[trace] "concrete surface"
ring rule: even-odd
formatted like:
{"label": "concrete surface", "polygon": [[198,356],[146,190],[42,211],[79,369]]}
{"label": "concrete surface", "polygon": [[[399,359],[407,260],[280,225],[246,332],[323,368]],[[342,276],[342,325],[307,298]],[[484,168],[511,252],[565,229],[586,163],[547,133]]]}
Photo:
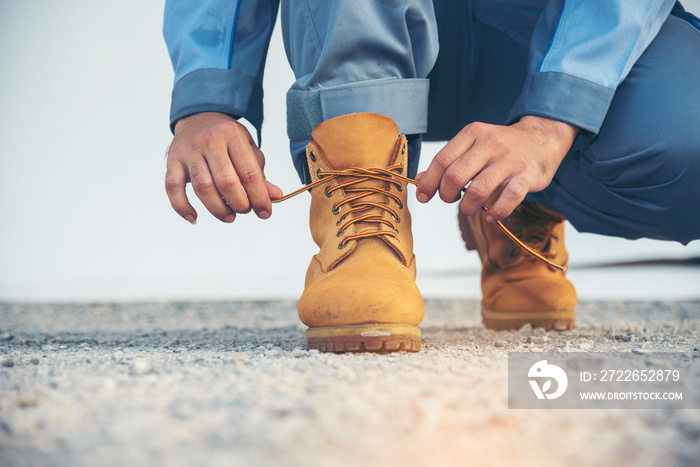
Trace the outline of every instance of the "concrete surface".
{"label": "concrete surface", "polygon": [[424,347],[419,354],[323,354],[305,349],[304,327],[297,319],[294,301],[79,304],[0,304],[0,466],[174,465],[326,465],[550,465],[691,466],[700,464],[700,410],[509,410],[507,406],[507,357],[509,351],[627,351],[638,350],[699,352],[700,302],[581,302],[576,330],[560,333],[527,329],[504,332],[485,331],[480,324],[478,301],[461,300],[427,300],[427,316],[422,326]]}

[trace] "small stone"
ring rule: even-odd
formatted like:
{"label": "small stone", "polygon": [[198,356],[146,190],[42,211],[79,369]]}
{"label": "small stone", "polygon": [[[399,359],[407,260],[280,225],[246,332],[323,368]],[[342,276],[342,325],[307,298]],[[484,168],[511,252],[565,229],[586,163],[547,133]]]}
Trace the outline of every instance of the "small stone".
{"label": "small stone", "polygon": [[23,397],[16,399],[16,404],[22,408],[35,407],[43,403],[43,399],[37,396],[31,397]]}
{"label": "small stone", "polygon": [[133,361],[130,367],[130,373],[133,375],[143,375],[148,373],[153,370],[153,365],[149,362],[142,359],[138,359]]}
{"label": "small stone", "polygon": [[250,363],[250,358],[245,354],[240,354],[242,355],[238,355],[235,360],[237,362],[236,363],[244,365]]}
{"label": "small stone", "polygon": [[67,349],[68,347],[68,345],[62,344],[61,346],[60,344],[58,348],[61,349]]}
{"label": "small stone", "polygon": [[292,351],[291,356],[295,358],[300,358],[305,356],[306,354],[306,352],[298,348],[296,348]]}
{"label": "small stone", "polygon": [[522,334],[531,333],[533,328],[532,329],[532,325],[529,323],[524,324],[519,330],[520,333]]}
{"label": "small stone", "polygon": [[506,342],[502,341],[498,341],[494,343],[494,347],[504,347],[508,344]]}
{"label": "small stone", "polygon": [[570,341],[566,341],[564,346],[563,351],[568,352],[573,350],[573,347],[571,342]]}
{"label": "small stone", "polygon": [[530,343],[534,345],[542,345],[548,340],[546,336],[530,336],[526,338],[526,343]]}
{"label": "small stone", "polygon": [[591,342],[583,342],[579,343],[579,349],[582,350],[591,350],[594,346],[595,345]]}
{"label": "small stone", "polygon": [[627,330],[628,333],[632,333],[634,332],[634,328],[632,327],[628,327]]}
{"label": "small stone", "polygon": [[15,366],[15,362],[11,359],[7,359],[3,361],[2,366],[6,368],[11,368]]}
{"label": "small stone", "polygon": [[57,347],[53,345],[43,345],[42,347],[42,351],[52,351],[57,349]]}
{"label": "small stone", "polygon": [[35,359],[34,357],[31,361],[31,363],[34,365],[39,365],[40,361],[39,359],[35,357]]}
{"label": "small stone", "polygon": [[0,334],[0,341],[11,340],[13,337],[14,336],[7,332],[5,333]]}
{"label": "small stone", "polygon": [[644,342],[648,342],[649,341],[649,337],[647,336],[643,336],[642,339]]}
{"label": "small stone", "polygon": [[110,358],[112,359],[110,360],[116,361],[122,359],[124,355],[124,352],[120,350],[118,350],[112,354]]}
{"label": "small stone", "polygon": [[92,350],[89,346],[85,346],[83,349],[84,351],[88,352]]}

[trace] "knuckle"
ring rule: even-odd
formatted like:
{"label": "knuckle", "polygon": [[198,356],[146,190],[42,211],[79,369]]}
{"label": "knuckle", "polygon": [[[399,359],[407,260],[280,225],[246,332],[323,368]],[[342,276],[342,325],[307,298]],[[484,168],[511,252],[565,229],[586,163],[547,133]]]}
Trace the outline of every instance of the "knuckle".
{"label": "knuckle", "polygon": [[214,184],[211,178],[202,176],[194,176],[192,180],[192,185],[195,191],[200,192],[206,192],[211,190],[214,188]]}
{"label": "knuckle", "polygon": [[505,144],[501,135],[495,132],[491,132],[484,135],[484,142],[490,146],[496,148],[504,148]]}
{"label": "knuckle", "polygon": [[245,185],[253,184],[261,180],[261,173],[257,168],[253,167],[248,167],[240,170],[238,174],[241,182]]}
{"label": "knuckle", "polygon": [[183,181],[179,178],[171,174],[166,174],[165,183],[165,188],[167,192],[174,192],[180,189],[184,185]]}
{"label": "knuckle", "polygon": [[466,183],[463,174],[458,169],[452,168],[446,171],[444,177],[445,182],[450,186],[459,187],[464,187]]}
{"label": "knuckle", "polygon": [[475,202],[479,204],[483,204],[488,198],[490,194],[490,191],[486,185],[482,182],[474,181],[468,188],[465,194],[468,198]]}
{"label": "knuckle", "polygon": [[434,160],[438,167],[440,167],[443,171],[447,169],[452,163],[452,161],[450,157],[446,154],[442,152],[440,152],[435,156]]}
{"label": "knuckle", "polygon": [[521,181],[512,181],[504,190],[503,195],[508,199],[519,200],[523,198],[527,194],[528,190],[527,186]]}
{"label": "knuckle", "polygon": [[480,122],[472,122],[464,127],[461,131],[464,135],[475,135],[483,132],[487,128],[487,124]]}
{"label": "knuckle", "polygon": [[237,188],[240,184],[238,178],[234,176],[230,175],[223,175],[218,180],[218,184],[222,190],[227,191],[231,191]]}
{"label": "knuckle", "polygon": [[494,219],[501,220],[507,217],[512,211],[515,207],[510,207],[504,206],[500,203],[497,205],[493,205],[489,210],[489,212]]}

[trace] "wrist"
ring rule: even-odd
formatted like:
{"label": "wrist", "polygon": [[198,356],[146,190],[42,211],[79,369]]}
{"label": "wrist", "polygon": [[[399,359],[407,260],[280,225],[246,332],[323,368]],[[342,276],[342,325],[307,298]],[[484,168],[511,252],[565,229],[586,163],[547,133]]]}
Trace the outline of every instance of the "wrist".
{"label": "wrist", "polygon": [[545,137],[551,142],[555,143],[563,148],[568,152],[580,128],[565,122],[544,117],[534,116],[524,116],[515,124],[538,133]]}

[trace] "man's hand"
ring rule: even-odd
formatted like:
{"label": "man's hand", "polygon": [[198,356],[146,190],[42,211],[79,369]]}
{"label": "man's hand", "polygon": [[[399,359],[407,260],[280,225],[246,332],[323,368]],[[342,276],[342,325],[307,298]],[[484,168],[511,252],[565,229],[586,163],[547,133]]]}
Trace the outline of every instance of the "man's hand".
{"label": "man's hand", "polygon": [[438,190],[443,201],[453,203],[460,199],[462,189],[469,184],[460,204],[460,211],[467,215],[475,215],[497,189],[504,190],[489,210],[485,220],[491,222],[504,219],[522,202],[527,193],[540,191],[548,186],[561,162],[569,150],[578,131],[576,127],[565,123],[540,117],[526,116],[512,126],[504,126],[475,123],[468,125],[437,154],[426,171],[418,176],[419,182],[417,196],[420,202],[428,202]]}
{"label": "man's hand", "polygon": [[259,218],[266,219],[271,215],[271,198],[282,197],[282,190],[266,180],[263,172],[264,157],[245,127],[234,119],[226,115],[218,113],[201,113],[179,120],[175,126],[174,137],[168,153],[165,186],[168,197],[173,208],[177,213],[191,223],[196,223],[197,213],[188,200],[185,189],[186,183],[191,182],[196,195],[210,212],[221,221],[229,223],[234,221],[237,213],[246,213],[253,209]]}

